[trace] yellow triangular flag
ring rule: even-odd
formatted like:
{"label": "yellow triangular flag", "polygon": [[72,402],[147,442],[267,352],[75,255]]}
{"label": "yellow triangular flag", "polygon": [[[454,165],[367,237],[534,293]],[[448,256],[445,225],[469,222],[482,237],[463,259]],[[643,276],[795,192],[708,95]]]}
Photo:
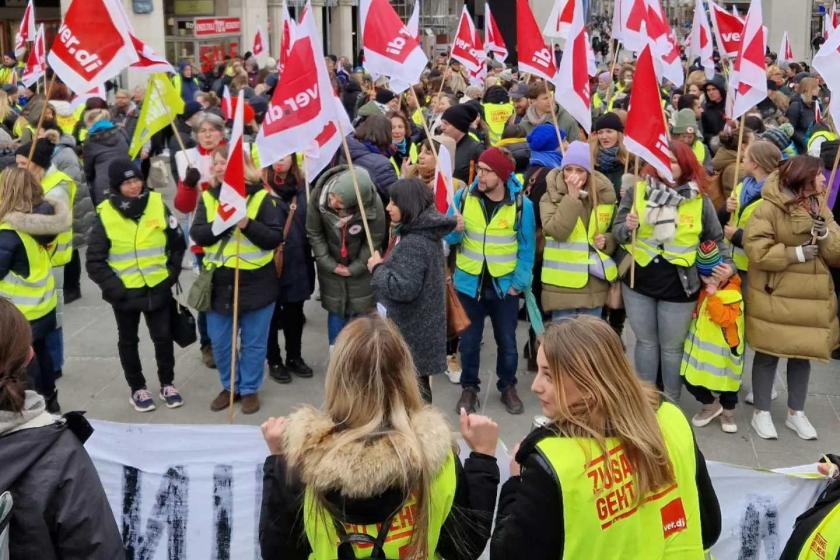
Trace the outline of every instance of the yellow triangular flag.
{"label": "yellow triangular flag", "polygon": [[136,157],[145,143],[149,141],[153,135],[171,123],[177,115],[183,113],[185,104],[179,93],[175,90],[165,73],[156,73],[150,77],[136,128],[129,150],[129,154],[132,159]]}

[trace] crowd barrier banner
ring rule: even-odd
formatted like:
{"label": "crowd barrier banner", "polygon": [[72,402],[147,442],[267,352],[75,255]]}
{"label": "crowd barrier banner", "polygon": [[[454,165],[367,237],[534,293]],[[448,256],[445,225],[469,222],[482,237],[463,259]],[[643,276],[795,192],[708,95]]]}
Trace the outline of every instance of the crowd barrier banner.
{"label": "crowd barrier banner", "polygon": [[[259,560],[258,530],[262,484],[262,466],[268,450],[256,426],[123,424],[93,420],[95,433],[85,445],[98,471],[131,559],[156,560]],[[717,559],[776,560],[781,552],[798,515],[810,506],[825,486],[825,481],[735,466],[709,461],[708,466],[721,506],[724,532],[712,551]],[[497,455],[503,481],[508,477],[509,455],[501,444]]]}

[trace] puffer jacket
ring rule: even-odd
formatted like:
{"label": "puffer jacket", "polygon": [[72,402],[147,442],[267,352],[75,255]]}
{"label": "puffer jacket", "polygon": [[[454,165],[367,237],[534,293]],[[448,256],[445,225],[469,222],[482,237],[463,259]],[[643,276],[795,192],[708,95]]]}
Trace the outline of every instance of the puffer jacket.
{"label": "puffer jacket", "polygon": [[805,103],[799,94],[795,94],[792,98],[786,116],[794,129],[794,133],[792,140],[799,154],[807,153],[807,136],[816,119],[815,102],[811,101],[810,105]]}
{"label": "puffer jacket", "polygon": [[742,166],[739,170],[739,177],[737,181],[735,179],[735,166],[737,155],[737,151],[721,146],[715,154],[712,160],[713,171],[717,174],[721,174],[721,185],[724,197],[728,198],[739,181],[744,180],[745,172]]}
{"label": "puffer jacket", "polygon": [[[346,166],[337,166],[324,173],[318,181],[310,196],[310,203],[307,209],[306,230],[316,263],[321,294],[321,305],[325,310],[345,317],[370,311],[374,304],[367,262],[371,255],[357,204],[354,190],[348,176],[341,176],[348,171]],[[374,247],[380,247],[386,234],[386,224],[384,207],[366,170],[356,168],[358,182]],[[345,221],[328,205],[329,193],[335,193],[341,198],[351,218]],[[337,264],[345,264],[352,276],[344,277],[334,273]]]}
{"label": "puffer jacket", "polygon": [[83,147],[84,170],[94,207],[107,198],[110,187],[108,168],[114,160],[125,158],[128,151],[128,146],[124,132],[120,129],[114,127],[109,129],[95,132],[89,135],[85,141]]}
{"label": "puffer jacket", "polygon": [[[391,187],[398,179],[398,175],[389,158],[381,153],[374,152],[352,134],[347,136],[347,140],[350,156],[354,165],[365,169],[368,173],[383,201],[387,201],[389,197],[388,193]],[[339,163],[347,163],[342,151],[339,156]]]}
{"label": "puffer jacket", "polygon": [[51,162],[54,168],[69,175],[76,183],[76,193],[73,203],[73,246],[77,248],[85,245],[96,214],[86,182],[86,178],[76,152],[76,142],[72,135],[62,134],[55,148]]}
{"label": "puffer jacket", "polygon": [[800,205],[789,205],[795,196],[780,186],[778,171],[767,177],[762,193],[763,201],[751,216],[744,233],[743,244],[750,263],[746,299],[746,340],[754,350],[776,356],[828,360],[840,337],[837,315],[837,302],[829,267],[840,267],[840,229],[834,220],[830,209],[823,210],[822,216],[827,220],[829,235],[825,240],[819,241],[819,258],[803,263],[796,262],[795,247],[811,241],[812,217]]}
{"label": "puffer jacket", "polygon": [[[565,183],[561,169],[555,169],[549,173],[546,180],[547,190],[539,204],[543,230],[546,237],[550,236],[561,242],[566,241],[571,234],[579,218],[583,221],[584,227],[588,228],[592,210],[592,196],[576,199],[568,195],[568,189]],[[542,306],[544,311],[560,310],[578,308],[592,308],[601,307],[605,304],[610,283],[590,275],[587,284],[581,288],[566,288],[542,282]],[[611,182],[602,174],[594,170],[589,176],[585,190],[591,193],[594,187],[597,196],[598,204],[616,205],[616,198]],[[609,255],[613,254],[617,245],[612,233],[605,233],[606,243],[603,252]]]}

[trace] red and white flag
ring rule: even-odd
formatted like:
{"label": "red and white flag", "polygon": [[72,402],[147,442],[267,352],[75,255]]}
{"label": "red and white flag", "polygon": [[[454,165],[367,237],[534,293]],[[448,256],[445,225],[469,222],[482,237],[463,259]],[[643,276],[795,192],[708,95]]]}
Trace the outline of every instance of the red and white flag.
{"label": "red and white flag", "polygon": [[360,0],[360,14],[365,66],[369,72],[410,84],[419,83],[420,76],[428,62],[428,58],[422,49],[417,37],[411,33],[402,21],[388,0]]}
{"label": "red and white flag", "polygon": [[823,37],[827,40],[830,35],[840,24],[840,15],[836,8],[836,2],[832,1],[831,9],[827,11],[824,17],[823,28]]}
{"label": "red and white flag", "polygon": [[648,8],[645,0],[615,0],[615,9],[613,27],[613,38],[619,40],[626,49],[636,52],[641,51],[647,43],[647,40],[642,33],[642,28],[647,17]]}
{"label": "red and white flag", "polygon": [[553,53],[547,46],[543,38],[542,33],[530,8],[528,0],[516,0],[517,16],[517,42],[520,73],[528,73],[534,76],[553,82],[556,77],[557,70]]}
{"label": "red and white flag", "polygon": [[567,39],[576,8],[576,4],[575,0],[555,0],[554,4],[543,31],[543,35],[551,39]]}
{"label": "red and white flag", "polygon": [[654,167],[662,178],[673,181],[670,165],[671,153],[666,132],[664,118],[653,116],[662,114],[659,89],[650,46],[646,46],[638,57],[633,87],[630,94],[628,116],[625,124],[624,141],[628,151],[642,158]]}
{"label": "red and white flag", "polygon": [[410,33],[419,40],[420,38],[419,20],[420,10],[420,0],[416,0],[414,5],[413,10],[407,22],[406,21],[406,26]]}
{"label": "red and white flag", "polygon": [[587,31],[583,19],[583,7],[579,0],[569,0],[573,5],[573,17],[557,75],[557,85],[555,95],[557,102],[572,115],[589,134],[591,130],[591,99],[588,66],[588,47],[589,43]]}
{"label": "red and white flag", "polygon": [[721,55],[730,58],[737,56],[740,48],[744,27],[745,21],[741,18],[728,12],[712,0],[708,1],[711,20]]}
{"label": "red and white flag", "polygon": [[44,30],[44,25],[40,24],[35,39],[31,48],[23,75],[20,77],[25,87],[29,87],[39,79],[45,75],[47,66]]}
{"label": "red and white flag", "polygon": [[778,53],[777,59],[780,64],[783,63],[793,62],[795,60],[794,57],[792,48],[787,31],[784,31],[783,34],[780,47]]}
{"label": "red and white flag", "polygon": [[503,62],[508,58],[509,53],[505,41],[491,12],[489,3],[485,5],[485,19],[484,42],[484,48],[487,53],[493,53],[498,61]]}
{"label": "red and white flag", "polygon": [[766,38],[764,30],[761,0],[751,0],[746,20],[741,47],[730,75],[730,96],[734,93],[734,101],[730,118],[737,119],[767,97],[767,85],[765,55],[766,49]]}
{"label": "red and white flag", "polygon": [[107,91],[103,84],[95,87],[83,94],[79,94],[72,98],[70,102],[70,108],[75,110],[80,106],[85,104],[88,99],[93,98],[98,98],[107,101]]}
{"label": "red and white flag", "polygon": [[647,30],[648,35],[654,46],[653,54],[656,56],[662,72],[662,77],[678,87],[682,86],[685,78],[679,45],[662,7],[660,0],[647,0],[647,14],[644,22]]}
{"label": "red and white flag", "polygon": [[144,72],[153,73],[163,72],[172,73],[176,73],[171,64],[163,57],[156,53],[150,46],[131,34],[131,40],[136,50],[139,60],[131,65],[131,68]]}
{"label": "red and white flag", "polygon": [[347,135],[351,130],[351,124],[345,110],[333,93],[321,46],[321,39],[316,29],[311,7],[307,5],[301,21],[297,27],[297,36],[291,47],[284,71],[280,77],[256,140],[262,165],[267,166],[292,153],[304,152],[307,177],[314,178],[329,162],[341,143],[341,132]]}
{"label": "red and white flag", "polygon": [[451,58],[461,62],[469,72],[476,72],[480,70],[484,64],[486,58],[481,41],[475,26],[466,8],[464,5],[457,30],[450,53]]}
{"label": "red and white flag", "polygon": [[244,92],[240,91],[236,108],[229,144],[229,152],[223,181],[221,187],[219,196],[216,215],[211,226],[212,233],[217,236],[233,226],[247,215],[247,192],[245,182],[245,166],[243,138],[244,104]]}
{"label": "red and white flag", "polygon": [[438,148],[437,166],[435,171],[434,186],[435,205],[438,211],[443,214],[447,213],[449,207],[454,207],[454,191],[453,180],[452,157],[446,145],[440,144]]}
{"label": "red and white flag", "polygon": [[268,51],[268,38],[261,28],[261,26],[257,25],[252,48],[251,50],[253,55],[256,57],[260,56]]}
{"label": "red and white flag", "polygon": [[715,65],[713,59],[713,48],[711,31],[703,4],[702,0],[696,0],[693,22],[690,37],[690,42],[688,51],[689,59],[692,60],[699,57],[701,65],[703,66],[705,75],[707,79],[713,79],[715,72]]}
{"label": "red and white flag", "polygon": [[284,0],[282,10],[282,21],[281,25],[282,31],[282,42],[277,63],[278,75],[282,74],[286,60],[296,37],[296,32],[297,24],[290,14],[287,3]]}
{"label": "red and white flag", "polygon": [[60,79],[73,91],[86,91],[114,77],[127,67],[140,59],[131,40],[131,29],[120,0],[72,0],[62,22],[47,58],[49,65]]}
{"label": "red and white flag", "polygon": [[[828,37],[812,60],[812,66],[822,77],[831,93],[840,92],[840,30],[835,30]],[[828,109],[834,123],[840,123],[840,104],[838,98],[833,94]]]}
{"label": "red and white flag", "polygon": [[233,109],[233,105],[230,91],[228,85],[224,85],[223,92],[221,103],[221,108],[225,121],[228,121],[234,118]]}
{"label": "red and white flag", "polygon": [[24,12],[19,29],[15,36],[15,54],[18,58],[23,55],[26,48],[25,43],[34,41],[37,33],[36,28],[35,21],[33,0],[29,0]]}

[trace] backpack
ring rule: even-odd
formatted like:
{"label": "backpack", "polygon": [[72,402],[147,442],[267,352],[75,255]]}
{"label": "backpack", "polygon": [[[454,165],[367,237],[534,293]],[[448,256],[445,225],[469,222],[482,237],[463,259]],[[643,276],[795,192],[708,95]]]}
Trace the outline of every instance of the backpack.
{"label": "backpack", "polygon": [[[382,522],[380,531],[376,537],[363,533],[347,533],[345,526],[341,523],[334,519],[334,524],[339,540],[337,551],[337,560],[357,560],[353,549],[353,545],[363,545],[372,546],[372,550],[369,559],[372,560],[398,560],[385,557],[384,546],[394,519],[403,507],[401,506],[392,513]],[[1,555],[0,560],[3,560]]]}

